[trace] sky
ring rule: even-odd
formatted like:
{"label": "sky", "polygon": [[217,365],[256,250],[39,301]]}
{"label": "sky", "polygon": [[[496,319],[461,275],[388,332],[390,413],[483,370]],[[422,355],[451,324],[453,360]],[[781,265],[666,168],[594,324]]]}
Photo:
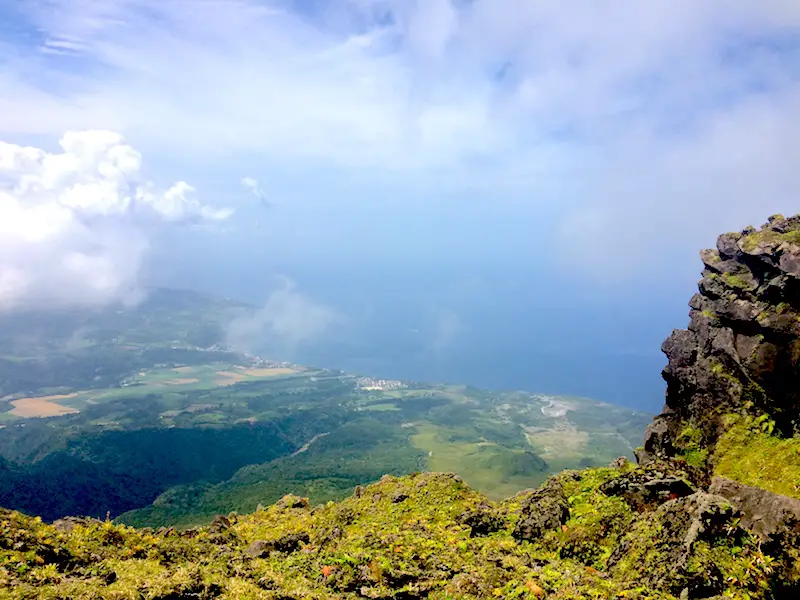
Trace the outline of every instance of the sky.
{"label": "sky", "polygon": [[137,302],[153,284],[187,287],[246,300],[263,307],[256,321],[231,328],[230,339],[259,352],[387,375],[579,394],[657,411],[663,399],[661,341],[674,328],[686,326],[686,304],[699,276],[698,249],[712,246],[718,233],[763,223],[771,213],[796,213],[800,169],[800,4],[792,0],[621,1],[447,0],[5,0],[0,3],[0,309]]}

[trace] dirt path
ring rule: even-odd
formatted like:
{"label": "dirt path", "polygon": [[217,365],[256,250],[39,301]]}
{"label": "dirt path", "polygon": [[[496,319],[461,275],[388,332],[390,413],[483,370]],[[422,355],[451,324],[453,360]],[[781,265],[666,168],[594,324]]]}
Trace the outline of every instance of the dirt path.
{"label": "dirt path", "polygon": [[291,455],[293,457],[305,452],[310,448],[312,444],[316,442],[319,439],[329,435],[330,432],[327,432],[316,435],[299,449]]}

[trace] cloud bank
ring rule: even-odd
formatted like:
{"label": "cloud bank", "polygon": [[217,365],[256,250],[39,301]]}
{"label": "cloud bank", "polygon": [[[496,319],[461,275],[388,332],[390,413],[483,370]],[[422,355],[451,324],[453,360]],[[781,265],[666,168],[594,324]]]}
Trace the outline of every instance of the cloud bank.
{"label": "cloud bank", "polygon": [[279,278],[281,286],[270,294],[264,306],[255,313],[235,319],[227,326],[225,343],[238,351],[276,356],[291,357],[301,345],[317,341],[341,320],[341,316],[333,309],[312,299],[296,289],[295,283],[288,278]]}
{"label": "cloud bank", "polygon": [[162,192],[141,178],[142,158],[119,134],[108,131],[68,131],[60,140],[61,153],[53,153],[0,141],[0,310],[6,311],[21,308],[103,304],[118,301],[135,303],[142,295],[139,273],[152,233],[162,226],[180,226],[223,220],[231,214],[228,209],[214,209],[198,202],[193,196],[193,188],[181,180]]}
{"label": "cloud bank", "polygon": [[[507,205],[534,228],[555,232],[554,254],[602,277],[663,258],[676,241],[689,249],[712,242],[714,233],[777,211],[791,212],[800,175],[795,166],[800,158],[800,4],[793,0],[678,0],[570,2],[505,0],[343,0],[339,2],[290,2],[286,0],[114,0],[76,3],[70,0],[30,0],[12,14],[0,53],[0,131],[15,135],[53,135],[71,127],[105,127],[135,134],[140,142],[203,170],[253,156],[273,170],[308,179],[327,169],[340,181],[372,179],[402,195],[422,190],[431,196],[446,188],[477,196],[492,211]],[[347,209],[381,200],[379,193],[348,196]]]}

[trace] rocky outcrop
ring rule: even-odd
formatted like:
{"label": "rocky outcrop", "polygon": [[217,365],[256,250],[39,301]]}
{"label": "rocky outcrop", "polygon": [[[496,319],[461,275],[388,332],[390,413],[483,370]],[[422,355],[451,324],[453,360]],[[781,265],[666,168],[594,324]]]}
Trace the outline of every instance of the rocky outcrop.
{"label": "rocky outcrop", "polygon": [[276,502],[275,506],[279,509],[310,509],[310,505],[307,498],[300,497],[293,494],[286,495]]}
{"label": "rocky outcrop", "polygon": [[53,522],[53,528],[58,531],[64,533],[71,533],[76,527],[81,526],[85,527],[91,525],[102,524],[102,521],[89,517],[75,517],[67,516]]}
{"label": "rocky outcrop", "polygon": [[499,515],[493,507],[484,503],[480,503],[473,509],[466,511],[459,516],[457,520],[459,523],[470,527],[470,535],[474,537],[477,536],[484,536],[502,530],[505,526],[503,518]]}
{"label": "rocky outcrop", "polygon": [[521,513],[512,534],[514,538],[520,541],[530,541],[538,539],[548,531],[557,529],[567,521],[570,515],[568,501],[564,493],[562,485],[555,479],[550,479],[541,488],[524,494],[520,502]]}
{"label": "rocky outcrop", "polygon": [[212,522],[209,527],[209,533],[216,534],[221,533],[230,529],[232,524],[229,518],[223,515],[217,515]]}
{"label": "rocky outcrop", "polygon": [[787,436],[800,433],[800,215],[788,219],[776,214],[759,230],[748,228],[738,233],[723,234],[717,241],[717,248],[700,252],[704,267],[698,293],[690,300],[690,323],[687,329],[674,331],[661,347],[669,362],[662,374],[667,384],[665,408],[646,431],[644,447],[638,454],[639,461],[645,464],[657,456],[673,456],[681,445],[680,432],[688,424],[697,429],[702,447],[711,447],[721,432],[722,416],[731,413],[767,414],[777,433]]}
{"label": "rocky outcrop", "polygon": [[[682,598],[709,598],[722,593],[726,585],[721,568],[721,555],[715,555],[708,550],[737,534],[737,511],[723,496],[701,492],[697,492],[689,496],[665,503],[638,523],[616,548],[609,559],[609,571],[622,577],[633,575],[638,583],[649,589],[663,590]],[[654,546],[662,549],[661,553],[652,552]]]}
{"label": "rocky outcrop", "polygon": [[800,500],[780,495],[755,487],[741,484],[723,477],[714,477],[709,488],[710,493],[726,496],[742,514],[741,525],[766,540],[771,540],[791,536],[800,538]]}
{"label": "rocky outcrop", "polygon": [[684,478],[661,471],[639,471],[625,473],[620,476],[610,480],[600,486],[600,491],[607,495],[620,496],[635,510],[640,512],[659,505],[667,501],[691,495],[697,490]]}

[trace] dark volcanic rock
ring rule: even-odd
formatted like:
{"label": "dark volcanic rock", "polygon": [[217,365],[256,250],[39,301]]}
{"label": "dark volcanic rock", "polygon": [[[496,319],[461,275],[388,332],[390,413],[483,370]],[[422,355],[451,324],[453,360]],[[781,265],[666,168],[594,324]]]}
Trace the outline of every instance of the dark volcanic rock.
{"label": "dark volcanic rock", "polygon": [[297,508],[306,509],[310,509],[310,505],[308,499],[297,496],[292,494],[288,494],[276,502],[275,506],[280,509],[293,509]]}
{"label": "dark volcanic rock", "polygon": [[[724,591],[725,583],[713,559],[697,553],[695,547],[698,542],[706,542],[709,546],[731,534],[736,528],[737,511],[724,497],[703,492],[697,492],[686,497],[667,502],[647,516],[647,520],[639,525],[650,525],[631,531],[615,549],[608,561],[610,573],[623,577],[626,570],[630,570],[637,583],[647,589],[662,590],[683,598],[709,598]],[[655,545],[662,551],[657,554],[651,552]]]}
{"label": "dark volcanic rock", "polygon": [[505,526],[505,522],[489,504],[479,504],[473,509],[465,512],[458,517],[458,522],[471,528],[471,537],[484,536],[502,530]]}
{"label": "dark volcanic rock", "polygon": [[643,449],[637,453],[637,458],[640,463],[645,464],[650,462],[660,456],[669,456],[673,454],[673,445],[672,441],[674,433],[669,414],[665,413],[656,417],[652,423],[645,429],[645,436]]}
{"label": "dark volcanic rock", "polygon": [[784,435],[800,434],[800,215],[787,219],[776,215],[759,230],[749,228],[741,232],[723,234],[717,241],[717,249],[701,251],[704,269],[697,294],[690,301],[690,323],[687,329],[674,331],[661,347],[669,362],[662,374],[667,384],[665,409],[647,429],[643,450],[636,454],[641,462],[646,463],[657,457],[676,455],[680,430],[688,423],[700,430],[705,443],[711,446],[719,435],[722,414],[734,412],[767,413],[775,423],[776,430]]}
{"label": "dark volcanic rock", "polygon": [[284,536],[276,540],[269,541],[261,540],[257,540],[251,543],[244,552],[252,558],[264,558],[268,556],[273,552],[280,552],[287,553],[294,552],[300,548],[301,543],[306,544],[310,542],[310,537],[308,533],[292,533]]}
{"label": "dark volcanic rock", "polygon": [[521,513],[512,534],[514,538],[520,541],[537,539],[550,530],[556,529],[568,521],[570,515],[568,502],[561,485],[556,479],[551,479],[538,489],[524,494],[520,502]]}
{"label": "dark volcanic rock", "polygon": [[683,478],[657,471],[651,472],[633,472],[624,474],[601,485],[600,490],[607,495],[621,496],[634,510],[641,511],[654,507],[667,501],[693,494],[697,490]]}
{"label": "dark volcanic rock", "polygon": [[709,492],[726,497],[741,513],[741,525],[765,539],[781,536],[790,532],[794,534],[800,533],[800,500],[780,495],[758,488],[741,484],[723,477],[714,477],[709,488]]}

